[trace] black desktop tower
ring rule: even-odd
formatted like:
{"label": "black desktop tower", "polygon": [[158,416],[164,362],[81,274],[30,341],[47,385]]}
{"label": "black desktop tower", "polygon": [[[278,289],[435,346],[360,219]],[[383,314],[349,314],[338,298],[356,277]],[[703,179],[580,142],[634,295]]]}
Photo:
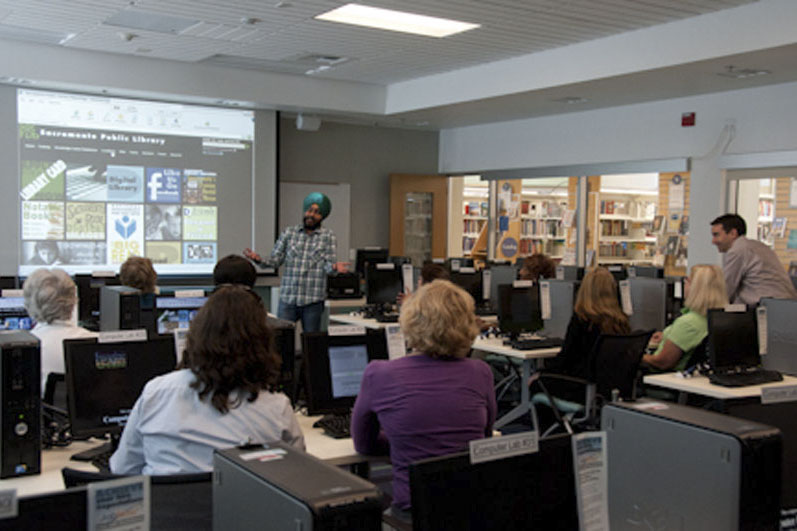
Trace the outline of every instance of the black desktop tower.
{"label": "black desktop tower", "polygon": [[125,286],[102,286],[100,294],[100,331],[107,331],[124,330],[144,328],[152,338],[157,334],[157,325],[155,317],[155,296],[151,294],[143,294],[137,289]]}
{"label": "black desktop tower", "polygon": [[38,339],[27,331],[0,331],[0,393],[2,400],[2,421],[0,421],[0,479],[19,476],[39,474],[41,457],[41,372],[40,347]]}

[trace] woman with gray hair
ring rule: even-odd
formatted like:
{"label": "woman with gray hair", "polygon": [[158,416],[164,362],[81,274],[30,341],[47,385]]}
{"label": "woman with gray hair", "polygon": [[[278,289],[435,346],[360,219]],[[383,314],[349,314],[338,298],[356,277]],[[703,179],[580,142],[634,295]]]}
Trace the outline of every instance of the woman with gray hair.
{"label": "woman with gray hair", "polygon": [[60,269],[50,270],[43,268],[35,271],[24,281],[23,290],[25,308],[36,324],[31,331],[40,341],[41,347],[42,393],[44,393],[48,373],[64,373],[63,339],[94,337],[94,333],[75,325],[72,317],[77,300],[75,283],[66,272]]}

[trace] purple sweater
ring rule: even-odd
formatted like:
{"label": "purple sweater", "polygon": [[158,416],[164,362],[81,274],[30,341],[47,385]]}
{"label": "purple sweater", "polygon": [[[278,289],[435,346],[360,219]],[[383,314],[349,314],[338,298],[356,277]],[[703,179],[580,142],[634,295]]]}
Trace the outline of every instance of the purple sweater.
{"label": "purple sweater", "polygon": [[351,432],[356,450],[365,454],[379,454],[390,453],[393,469],[393,503],[404,510],[410,507],[408,464],[422,459],[466,450],[469,441],[491,435],[496,415],[496,404],[492,372],[485,362],[469,359],[443,360],[421,355],[414,355],[390,361],[372,361],[366,369],[352,415]]}

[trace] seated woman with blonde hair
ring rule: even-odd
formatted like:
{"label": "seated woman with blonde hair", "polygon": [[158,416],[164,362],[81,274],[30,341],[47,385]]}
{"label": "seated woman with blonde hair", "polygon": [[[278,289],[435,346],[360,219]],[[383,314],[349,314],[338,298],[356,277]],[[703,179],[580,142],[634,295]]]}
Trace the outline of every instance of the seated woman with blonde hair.
{"label": "seated woman with blonde hair", "polygon": [[404,301],[399,318],[400,326],[412,353],[405,357],[387,361],[373,361],[366,368],[352,414],[351,431],[356,451],[366,454],[390,453],[393,470],[393,514],[402,519],[410,506],[408,465],[420,459],[466,450],[469,441],[490,436],[496,415],[496,401],[491,370],[487,364],[467,357],[478,331],[475,318],[473,298],[464,290],[445,280],[436,280],[423,286]]}
{"label": "seated woman with blonde hair", "polygon": [[653,335],[652,342],[658,341],[658,346],[653,353],[643,356],[642,362],[656,370],[682,370],[688,366],[691,357],[696,348],[708,334],[707,309],[722,308],[729,303],[722,269],[715,265],[702,264],[693,266],[690,274],[684,281],[685,306],[680,316],[661,332]]}

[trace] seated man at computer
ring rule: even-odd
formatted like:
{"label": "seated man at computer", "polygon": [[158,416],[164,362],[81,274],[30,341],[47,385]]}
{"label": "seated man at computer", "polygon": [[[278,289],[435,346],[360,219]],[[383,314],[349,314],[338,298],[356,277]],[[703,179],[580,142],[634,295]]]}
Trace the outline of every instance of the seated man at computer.
{"label": "seated man at computer", "polygon": [[351,431],[356,450],[365,454],[390,453],[393,469],[393,510],[397,517],[407,519],[410,502],[408,468],[410,463],[428,457],[448,454],[466,449],[469,441],[490,436],[496,415],[496,401],[491,370],[483,361],[466,358],[478,330],[475,321],[473,298],[449,281],[437,280],[423,286],[404,302],[401,310],[400,325],[412,354],[390,361],[373,361],[366,368],[352,414]]}
{"label": "seated man at computer", "polygon": [[23,291],[25,308],[36,324],[31,331],[41,342],[41,392],[44,393],[48,374],[53,373],[61,375],[65,372],[63,350],[63,339],[94,337],[95,334],[73,323],[72,318],[77,300],[75,284],[66,272],[60,269],[47,270],[43,268],[35,271],[24,281]]}
{"label": "seated man at computer", "polygon": [[178,370],[156,378],[149,382],[136,402],[125,427],[117,450],[110,460],[111,471],[120,474],[143,474],[158,475],[212,471],[213,449],[236,446],[246,442],[258,443],[281,440],[304,450],[304,438],[296,420],[289,399],[283,394],[272,391],[279,377],[280,359],[271,347],[272,332],[266,323],[266,313],[258,297],[242,286],[223,286],[209,298],[191,325],[184,354]]}
{"label": "seated man at computer", "polygon": [[661,332],[657,332],[652,338],[651,342],[657,345],[654,352],[643,356],[642,362],[656,370],[682,370],[689,366],[690,359],[696,348],[708,334],[708,327],[706,315],[708,309],[722,308],[729,302],[722,270],[717,265],[700,264],[692,267],[690,274],[684,281],[685,301],[681,315]]}

